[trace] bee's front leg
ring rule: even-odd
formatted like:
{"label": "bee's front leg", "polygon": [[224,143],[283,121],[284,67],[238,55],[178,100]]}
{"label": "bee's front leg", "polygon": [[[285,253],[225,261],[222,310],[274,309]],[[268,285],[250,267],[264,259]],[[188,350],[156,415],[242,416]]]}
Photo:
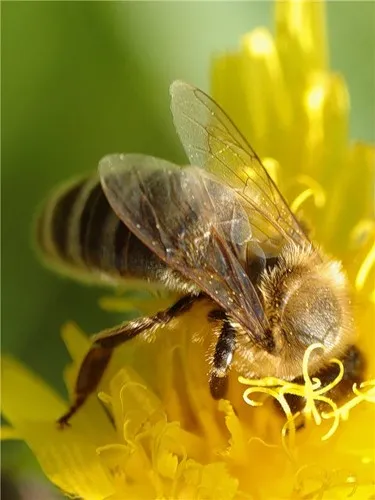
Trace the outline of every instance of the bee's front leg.
{"label": "bee's front leg", "polygon": [[229,321],[225,313],[221,312],[223,321],[220,334],[216,345],[212,363],[209,385],[211,394],[214,399],[219,399],[225,397],[228,387],[228,373],[233,357],[236,345],[236,331]]}

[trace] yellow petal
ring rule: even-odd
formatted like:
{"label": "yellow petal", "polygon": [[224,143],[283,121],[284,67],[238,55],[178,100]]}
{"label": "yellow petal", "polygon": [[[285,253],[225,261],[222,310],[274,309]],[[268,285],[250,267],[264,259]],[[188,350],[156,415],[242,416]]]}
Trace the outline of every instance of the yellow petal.
{"label": "yellow petal", "polygon": [[138,311],[144,315],[151,315],[170,306],[175,296],[174,294],[170,293],[168,294],[151,296],[149,293],[147,297],[140,298],[111,296],[107,297],[102,297],[99,301],[100,307],[106,311],[120,313],[126,313]]}
{"label": "yellow petal", "polygon": [[2,363],[2,385],[1,412],[5,418],[17,428],[14,424],[21,420],[27,419],[33,421],[38,421],[43,420],[53,422],[66,411],[66,403],[41,379],[25,368],[22,364],[11,358],[3,356],[1,359]]}
{"label": "yellow petal", "polygon": [[18,431],[15,429],[9,426],[2,426],[1,428],[0,439],[2,440],[6,440],[21,439],[21,436],[20,436]]}
{"label": "yellow petal", "polygon": [[88,337],[76,324],[72,323],[66,323],[62,328],[61,335],[69,353],[73,361],[79,364],[83,358],[90,346],[90,341]]}
{"label": "yellow petal", "polygon": [[[343,256],[343,249],[347,251],[350,244],[350,235],[355,226],[362,220],[374,220],[374,204],[373,187],[375,171],[375,146],[359,143],[355,143],[348,148],[347,157],[343,165],[341,166],[340,173],[336,175],[336,182],[333,183],[334,189],[331,188],[330,193],[331,202],[325,211],[325,223],[323,227],[326,230],[322,236],[322,241],[329,243],[329,250],[339,256]],[[350,260],[353,264],[353,255]],[[358,252],[358,248],[354,249]]]}
{"label": "yellow petal", "polygon": [[310,72],[325,70],[328,62],[326,29],[325,14],[325,3],[321,0],[278,0],[276,3],[275,15],[276,13],[276,41],[281,50],[281,54],[284,64],[289,67],[293,65],[295,71],[289,71],[289,77],[295,77],[297,72],[301,75],[306,75]]}
{"label": "yellow petal", "polygon": [[44,421],[38,422],[23,421],[17,423],[17,428],[21,432],[24,439],[37,458],[47,477],[65,492],[90,500],[101,499],[113,493],[114,489],[109,473],[103,466],[96,452],[95,436],[82,432],[81,428],[73,428],[64,430],[58,429],[54,423]]}
{"label": "yellow petal", "polygon": [[108,423],[107,427],[104,423],[98,428],[94,428],[86,407],[76,418],[74,428],[62,430],[57,427],[54,421],[66,411],[66,404],[44,382],[17,362],[5,356],[2,360],[2,414],[33,451],[46,475],[58,486],[65,491],[85,498],[100,499],[112,493],[113,489],[107,473],[100,462],[95,449],[105,442],[116,440],[116,435]]}
{"label": "yellow petal", "polygon": [[238,480],[230,476],[224,464],[222,463],[214,463],[201,467],[198,466],[192,462],[185,472],[186,481],[196,485],[197,487],[197,498],[203,498],[209,500],[230,500],[235,498],[238,488]]}
{"label": "yellow petal", "polygon": [[307,120],[306,148],[302,168],[307,174],[312,176],[322,184],[324,188],[330,189],[333,183],[337,183],[337,165],[345,163],[347,148],[349,113],[349,97],[346,85],[341,76],[327,73],[313,73],[310,77],[305,90],[304,103]]}
{"label": "yellow petal", "polygon": [[219,402],[219,409],[225,413],[225,422],[228,429],[231,435],[230,444],[228,454],[233,461],[243,462],[247,454],[246,447],[246,441],[240,420],[239,420],[234,411],[229,401],[223,400]]}
{"label": "yellow petal", "polygon": [[258,154],[262,157],[266,155],[286,161],[282,156],[283,137],[291,125],[292,113],[290,95],[285,86],[284,76],[282,71],[278,54],[274,41],[269,31],[264,28],[259,28],[241,38],[241,44],[242,66],[241,70],[242,106],[242,113],[248,115],[252,122],[251,133],[247,135]]}
{"label": "yellow petal", "polygon": [[136,433],[151,419],[155,421],[163,417],[163,409],[161,404],[157,397],[149,390],[143,380],[129,367],[120,370],[111,381],[110,386],[110,399],[113,415],[118,429],[124,429],[126,440],[134,439]]}
{"label": "yellow petal", "polygon": [[232,54],[228,53],[214,58],[212,63],[211,74],[211,93],[214,98],[225,110],[231,119],[234,120],[237,126],[242,133],[249,137],[252,131],[251,126],[251,119],[247,113],[243,113],[243,98],[241,82],[242,82],[242,76],[241,72],[242,66],[240,54]]}

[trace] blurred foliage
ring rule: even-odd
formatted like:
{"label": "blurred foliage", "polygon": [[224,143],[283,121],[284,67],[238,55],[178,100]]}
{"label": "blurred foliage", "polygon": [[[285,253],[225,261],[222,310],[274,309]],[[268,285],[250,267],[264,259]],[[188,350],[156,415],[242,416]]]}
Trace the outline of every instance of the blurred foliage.
{"label": "blurred foliage", "polygon": [[[95,168],[100,157],[111,152],[142,152],[181,161],[183,157],[174,134],[169,111],[168,85],[172,79],[182,78],[208,90],[210,60],[213,54],[236,47],[241,35],[259,25],[272,26],[272,2],[205,2],[2,2],[2,312],[2,350],[19,357],[62,390],[61,371],[67,359],[59,337],[59,328],[67,319],[73,319],[88,332],[95,332],[118,321],[120,317],[111,317],[97,308],[97,301],[102,292],[57,277],[42,268],[35,258],[30,238],[33,212],[51,187],[67,178]],[[332,68],[343,73],[348,83],[352,104],[351,137],[369,141],[375,140],[375,2],[329,2],[327,8]]]}

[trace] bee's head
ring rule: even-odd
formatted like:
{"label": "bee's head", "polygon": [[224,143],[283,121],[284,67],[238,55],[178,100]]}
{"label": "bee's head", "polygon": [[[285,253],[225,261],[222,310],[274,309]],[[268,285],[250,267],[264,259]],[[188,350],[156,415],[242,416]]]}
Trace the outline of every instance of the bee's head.
{"label": "bee's head", "polygon": [[275,346],[266,354],[274,366],[273,375],[290,379],[301,374],[302,361],[306,349],[310,344],[319,343],[325,347],[324,351],[315,351],[310,360],[310,369],[318,369],[333,357],[341,354],[352,339],[354,329],[350,309],[350,300],[348,296],[346,278],[338,262],[325,259],[312,248],[303,249],[288,246],[284,250],[273,269],[264,273],[260,287],[263,298],[265,311],[269,324],[268,334],[272,339],[271,345]]}

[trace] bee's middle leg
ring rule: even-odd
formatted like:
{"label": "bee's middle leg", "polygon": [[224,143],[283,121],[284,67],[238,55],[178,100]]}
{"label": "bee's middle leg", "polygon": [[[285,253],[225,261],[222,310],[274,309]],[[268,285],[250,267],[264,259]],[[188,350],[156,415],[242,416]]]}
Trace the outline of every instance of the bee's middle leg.
{"label": "bee's middle leg", "polygon": [[236,345],[236,334],[235,330],[227,319],[225,318],[222,324],[221,331],[216,345],[212,363],[209,385],[211,394],[214,399],[224,398],[228,388],[228,373],[233,357]]}

